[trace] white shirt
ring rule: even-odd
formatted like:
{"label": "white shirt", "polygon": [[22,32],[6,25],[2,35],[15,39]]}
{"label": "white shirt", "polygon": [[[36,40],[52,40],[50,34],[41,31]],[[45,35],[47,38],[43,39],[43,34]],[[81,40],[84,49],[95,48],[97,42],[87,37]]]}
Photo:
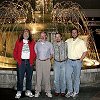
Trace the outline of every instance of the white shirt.
{"label": "white shirt", "polygon": [[83,53],[87,51],[86,43],[82,40],[78,38],[74,40],[72,39],[74,38],[71,38],[65,41],[66,43],[67,41],[68,49],[68,58],[71,59],[80,59]]}
{"label": "white shirt", "polygon": [[30,59],[30,51],[28,43],[28,40],[23,39],[23,43],[24,43],[22,48],[22,52],[21,57],[23,59]]}

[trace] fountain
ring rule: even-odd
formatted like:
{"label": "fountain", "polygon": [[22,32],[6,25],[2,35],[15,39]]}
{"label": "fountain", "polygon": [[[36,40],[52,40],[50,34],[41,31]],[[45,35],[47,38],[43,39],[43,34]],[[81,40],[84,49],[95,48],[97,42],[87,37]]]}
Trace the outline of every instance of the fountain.
{"label": "fountain", "polygon": [[[80,36],[79,37],[85,41],[86,41],[87,46],[88,50],[88,55],[84,58],[83,63],[83,65],[82,70],[83,68],[81,75],[81,83],[89,83],[86,85],[92,85],[90,84],[100,82],[99,77],[100,77],[99,73],[100,75],[100,69],[95,67],[100,66],[100,60],[97,50],[95,42],[92,31],[91,32],[89,25],[88,27],[88,22],[86,16],[84,12],[82,12],[82,7],[78,4],[75,2],[75,3],[71,1],[66,1],[68,2],[62,1],[63,2],[59,2],[55,4],[51,14],[52,14],[52,20],[54,27],[56,27],[59,32],[61,29],[63,34],[64,40],[65,40],[69,38],[70,36],[70,32],[71,28],[76,27],[79,31]],[[61,26],[62,26],[64,27],[61,28]],[[60,27],[60,30],[59,29]]]}
{"label": "fountain", "polygon": [[[29,28],[33,34],[33,38],[38,29],[38,32],[42,30],[44,30],[44,28],[46,25],[44,23],[44,14],[50,12],[50,9],[51,5],[48,10],[47,8],[47,4],[48,6],[49,0],[48,2],[46,1],[41,2],[41,1],[37,0],[36,1],[37,6],[38,4],[40,1],[41,3],[39,7],[38,5],[36,8],[36,14],[34,14],[35,12],[32,7],[32,6],[29,1],[25,0],[14,0],[10,1],[5,1],[0,4],[0,68],[7,69],[5,68],[10,69],[15,69],[16,67],[16,62],[13,58],[13,55],[12,55],[14,47],[16,40],[18,37],[18,36],[22,29],[27,28]],[[37,33],[35,37],[35,40],[37,40],[39,36],[38,33]],[[46,7],[43,6],[46,5]],[[42,6],[42,10],[41,8]],[[40,14],[41,13],[43,14]],[[39,19],[41,20],[38,20]]]}
{"label": "fountain", "polygon": [[[0,78],[1,82],[0,83],[0,87],[7,87],[11,88],[16,87],[16,62],[13,57],[13,51],[15,44],[16,41],[19,35],[24,28],[27,28],[31,30],[33,34],[32,36],[34,37],[34,33],[36,33],[36,30],[34,29],[38,29],[39,31],[44,29],[44,26],[38,23],[36,23],[38,17],[40,18],[42,17],[38,14],[34,15],[34,12],[32,6],[29,1],[25,0],[13,0],[11,1],[5,1],[0,4]],[[38,33],[36,37],[36,41],[38,38]],[[43,17],[44,19],[44,9],[43,11]],[[42,23],[44,20],[42,19]],[[36,17],[35,19],[33,18]],[[37,16],[38,15],[40,16]]]}
{"label": "fountain", "polygon": [[1,44],[0,49],[0,67],[3,68],[15,68],[16,64],[16,62],[14,61],[12,53],[13,53],[13,49],[15,44],[15,42],[21,30],[22,29],[26,27],[27,27],[26,24],[27,23],[31,22],[32,20],[32,14],[33,10],[29,2],[25,1],[24,3],[22,0],[14,0],[12,1],[5,1],[0,4],[0,46]]}
{"label": "fountain", "polygon": [[[36,0],[36,3],[41,3],[40,4],[40,6],[37,4],[36,11],[33,10],[31,4],[26,0],[14,0],[10,1],[5,1],[0,4],[0,78],[1,82],[0,83],[0,87],[12,87],[10,88],[16,87],[16,62],[13,58],[13,55],[12,55],[15,43],[16,39],[17,41],[18,36],[22,29],[27,28],[28,28],[32,31],[33,35],[34,39],[37,40],[39,36],[38,32],[46,30],[49,36],[48,41],[49,39],[52,43],[54,41],[54,37],[55,33],[59,31],[60,32],[62,33],[64,38],[63,39],[65,40],[70,37],[70,33],[69,32],[72,27],[76,27],[80,32],[80,38],[81,38],[86,41],[88,49],[88,51],[89,51],[87,56],[84,60],[83,64],[84,66],[82,72],[81,79],[82,83],[93,82],[95,82],[97,77],[99,80],[100,69],[98,69],[94,68],[98,65],[99,65],[100,61],[95,43],[91,30],[89,30],[87,18],[86,18],[84,13],[82,12],[81,11],[82,7],[79,4],[71,2],[70,1],[66,2],[57,3],[55,4],[53,10],[52,7],[52,0]],[[35,77],[35,72],[34,70],[33,77],[33,85],[34,87]],[[51,79],[53,75],[53,70],[51,73]],[[34,36],[35,34],[36,36],[35,38]],[[51,6],[49,5],[50,3],[51,5]],[[42,10],[41,8],[42,5]]]}
{"label": "fountain", "polygon": [[75,3],[74,3],[70,1],[67,2],[63,1],[63,2],[55,4],[53,9],[52,12],[52,20],[54,24],[54,27],[59,27],[60,24],[60,26],[63,25],[64,29],[63,29],[64,31],[63,32],[65,40],[69,38],[70,36],[70,34],[69,33],[71,28],[75,27],[79,30],[80,34],[79,32],[80,36],[79,37],[85,41],[86,41],[88,50],[88,54],[86,58],[84,59],[83,64],[85,67],[92,66],[90,67],[95,66],[96,66],[100,64],[100,60],[99,57],[95,43],[91,30],[89,30],[87,18],[86,18],[84,13],[80,10],[82,10],[82,8],[79,4]]}

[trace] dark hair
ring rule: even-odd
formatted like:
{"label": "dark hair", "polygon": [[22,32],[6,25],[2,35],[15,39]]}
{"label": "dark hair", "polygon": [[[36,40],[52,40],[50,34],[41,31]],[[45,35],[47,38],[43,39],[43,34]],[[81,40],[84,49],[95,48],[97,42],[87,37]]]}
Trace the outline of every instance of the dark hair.
{"label": "dark hair", "polygon": [[73,28],[72,27],[71,32],[74,30],[76,30],[78,34],[78,29],[77,28]]}
{"label": "dark hair", "polygon": [[60,33],[56,33],[55,35],[59,34],[62,38],[62,34]]}
{"label": "dark hair", "polygon": [[46,36],[48,36],[46,31],[42,31],[44,32],[40,32],[46,34]]}
{"label": "dark hair", "polygon": [[24,29],[20,35],[19,37],[19,41],[22,41],[23,39],[23,35],[25,31],[28,31],[29,33],[29,38],[28,39],[31,43],[32,39],[32,35],[29,29]]}

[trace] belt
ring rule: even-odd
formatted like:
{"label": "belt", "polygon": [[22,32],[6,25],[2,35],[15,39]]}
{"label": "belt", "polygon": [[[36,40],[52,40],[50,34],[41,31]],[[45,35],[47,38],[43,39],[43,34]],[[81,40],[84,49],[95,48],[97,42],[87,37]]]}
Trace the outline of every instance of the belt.
{"label": "belt", "polygon": [[68,60],[74,61],[81,60],[79,59],[70,59]]}
{"label": "belt", "polygon": [[68,60],[66,59],[61,61],[55,60],[55,61],[59,62],[63,62]]}
{"label": "belt", "polygon": [[51,58],[48,58],[44,60],[39,59],[37,59],[41,61],[45,61]]}
{"label": "belt", "polygon": [[29,61],[29,59],[22,59],[22,61]]}

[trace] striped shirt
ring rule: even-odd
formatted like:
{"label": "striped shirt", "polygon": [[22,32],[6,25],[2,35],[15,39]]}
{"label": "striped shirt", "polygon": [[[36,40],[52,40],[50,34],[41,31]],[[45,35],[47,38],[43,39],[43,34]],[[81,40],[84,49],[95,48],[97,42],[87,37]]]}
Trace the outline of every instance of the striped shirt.
{"label": "striped shirt", "polygon": [[54,59],[57,61],[63,61],[67,59],[67,43],[66,43],[62,41],[61,42],[59,46],[56,42],[54,44],[53,42],[54,52]]}

